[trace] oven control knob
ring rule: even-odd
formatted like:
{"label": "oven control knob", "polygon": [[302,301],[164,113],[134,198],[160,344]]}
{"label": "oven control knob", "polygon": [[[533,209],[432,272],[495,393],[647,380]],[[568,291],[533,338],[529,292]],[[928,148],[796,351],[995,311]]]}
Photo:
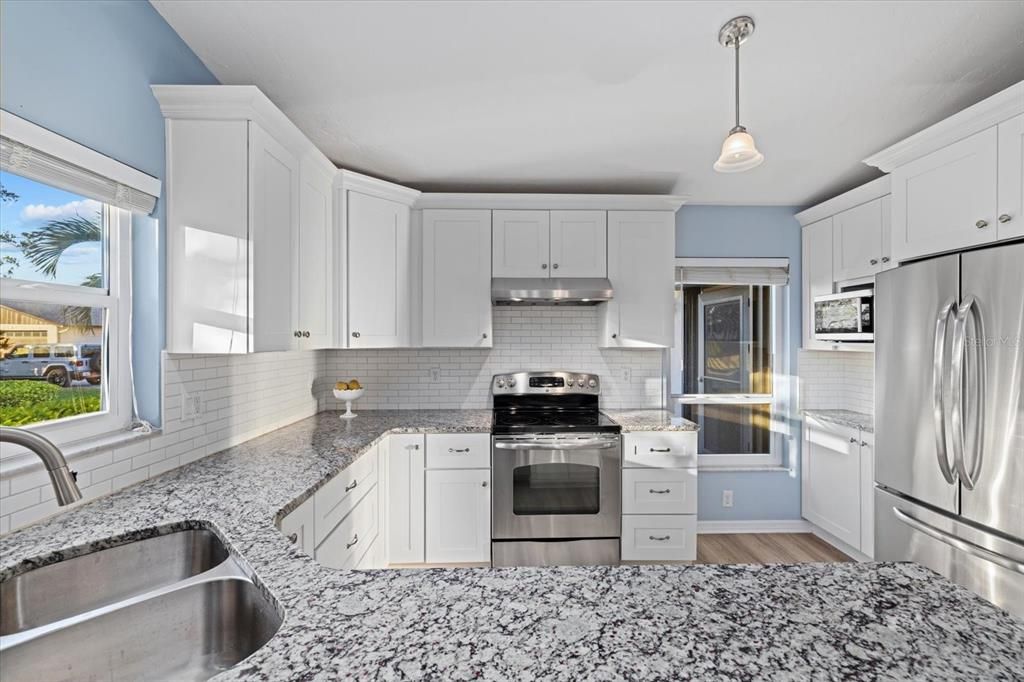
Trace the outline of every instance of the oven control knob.
{"label": "oven control knob", "polygon": [[588,386],[591,388],[595,388],[597,387],[597,383],[596,379],[592,378],[588,381]]}
{"label": "oven control knob", "polygon": [[513,377],[508,377],[507,382],[507,384],[510,388],[515,386],[516,382],[515,378]]}
{"label": "oven control knob", "polygon": [[580,376],[577,380],[577,384],[580,388],[584,387],[586,382],[584,378]]}
{"label": "oven control knob", "polygon": [[496,382],[498,388],[504,388],[505,384],[506,383],[504,378],[503,377],[499,377]]}

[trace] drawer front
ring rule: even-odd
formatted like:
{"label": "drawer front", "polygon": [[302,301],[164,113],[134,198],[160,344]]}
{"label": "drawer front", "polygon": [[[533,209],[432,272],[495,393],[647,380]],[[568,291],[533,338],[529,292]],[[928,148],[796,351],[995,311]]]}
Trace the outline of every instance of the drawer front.
{"label": "drawer front", "polygon": [[334,528],[355,506],[377,482],[377,470],[378,450],[375,445],[370,451],[365,453],[351,465],[325,484],[314,496],[316,515],[314,530],[316,544],[320,544]]}
{"label": "drawer front", "polygon": [[625,515],[622,524],[622,560],[696,560],[696,515]]}
{"label": "drawer front", "polygon": [[643,433],[629,433],[624,435],[623,460],[623,468],[649,467],[658,468],[684,468],[697,466],[697,432],[645,432]]}
{"label": "drawer front", "polygon": [[316,549],[315,558],[321,564],[330,568],[352,568],[366,552],[368,547],[373,544],[378,532],[379,518],[378,491],[376,486],[370,490],[341,522],[329,532],[324,540]]}
{"label": "drawer front", "polygon": [[622,514],[697,514],[697,469],[667,469],[638,468],[622,470]]}
{"label": "drawer front", "polygon": [[426,439],[426,468],[431,469],[461,469],[490,468],[490,434],[427,434]]}

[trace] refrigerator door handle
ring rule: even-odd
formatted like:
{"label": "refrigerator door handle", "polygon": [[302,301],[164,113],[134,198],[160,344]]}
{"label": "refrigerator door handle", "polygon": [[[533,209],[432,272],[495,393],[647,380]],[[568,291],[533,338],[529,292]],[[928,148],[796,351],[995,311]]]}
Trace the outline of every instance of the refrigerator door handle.
{"label": "refrigerator door handle", "polygon": [[[975,488],[982,465],[982,437],[981,428],[984,420],[985,370],[984,332],[978,304],[974,296],[967,296],[961,304],[955,316],[952,356],[952,375],[951,398],[952,402],[951,425],[955,467],[961,481],[969,491]],[[974,377],[979,395],[974,408],[973,422],[970,429],[972,450],[974,455],[969,472],[966,460],[967,441],[965,437],[967,416],[964,405],[964,387]],[[972,345],[975,357],[975,369],[968,373],[968,352],[966,340],[968,318],[974,320],[977,337]]]}
{"label": "refrigerator door handle", "polygon": [[908,514],[897,507],[892,507],[893,512],[897,519],[917,530],[956,549],[1016,572],[1024,574],[1024,564],[998,553],[976,544],[960,538],[924,522]]}
{"label": "refrigerator door handle", "polygon": [[949,461],[947,446],[946,421],[943,389],[946,375],[945,350],[949,318],[954,313],[956,302],[951,299],[942,306],[936,319],[933,364],[933,393],[932,397],[933,419],[936,438],[936,453],[940,470],[946,482],[953,485],[956,481],[956,475],[953,468]]}

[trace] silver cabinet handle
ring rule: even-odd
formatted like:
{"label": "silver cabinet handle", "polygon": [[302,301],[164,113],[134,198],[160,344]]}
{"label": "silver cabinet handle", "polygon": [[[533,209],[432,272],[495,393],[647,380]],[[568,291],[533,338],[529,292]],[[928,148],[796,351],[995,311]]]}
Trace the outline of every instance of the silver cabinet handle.
{"label": "silver cabinet handle", "polygon": [[414,444],[412,447],[412,449],[417,450],[421,449],[419,444]]}
{"label": "silver cabinet handle", "polygon": [[887,256],[883,256],[881,259],[881,260],[882,263],[886,263],[890,262],[891,258]]}
{"label": "silver cabinet handle", "polygon": [[[951,379],[951,426],[954,456],[954,465],[961,481],[969,491],[975,488],[981,468],[983,459],[981,426],[984,421],[985,372],[984,332],[980,309],[974,296],[967,296],[958,309],[954,322]],[[976,342],[972,344],[975,357],[975,367],[972,373],[977,372],[978,400],[974,401],[976,409],[972,431],[974,459],[969,471],[966,462],[966,414],[964,406],[964,384],[969,382],[966,336],[968,317],[975,321]]]}
{"label": "silver cabinet handle", "polygon": [[298,536],[297,532],[294,532],[286,536],[289,541],[294,544],[298,542]]}
{"label": "silver cabinet handle", "polygon": [[485,488],[488,487],[488,483],[487,481],[483,481],[481,484],[481,486]]}
{"label": "silver cabinet handle", "polygon": [[652,448],[654,447],[650,448],[650,452],[661,453],[667,453],[671,451],[671,448]]}
{"label": "silver cabinet handle", "polygon": [[949,300],[941,308],[936,319],[936,326],[933,353],[933,387],[932,398],[933,426],[935,431],[936,445],[936,453],[940,470],[947,483],[952,484],[956,481],[952,466],[949,462],[945,424],[944,386],[945,376],[945,347],[948,328],[948,320],[953,311],[955,304],[955,300]]}
{"label": "silver cabinet handle", "polygon": [[850,437],[849,442],[852,444],[856,444],[858,443],[858,439],[854,437]]}
{"label": "silver cabinet handle", "polygon": [[348,492],[356,488],[358,484],[358,480],[357,480],[355,481],[354,481],[349,485],[344,488],[344,492]]}
{"label": "silver cabinet handle", "polygon": [[546,270],[548,268],[548,264],[544,263],[545,264],[541,264],[541,268],[542,270]]}
{"label": "silver cabinet handle", "polygon": [[670,539],[671,535],[657,536],[652,535],[648,538],[653,541],[666,541]]}
{"label": "silver cabinet handle", "polygon": [[877,265],[879,261],[877,261],[879,260],[874,258],[869,261],[871,265]]}
{"label": "silver cabinet handle", "polygon": [[552,266],[553,269],[558,269],[559,267],[558,263],[554,263]]}
{"label": "silver cabinet handle", "polygon": [[975,224],[976,228],[981,229],[982,229],[988,226],[988,222],[987,221],[982,219],[983,220],[978,220]]}
{"label": "silver cabinet handle", "polygon": [[460,449],[456,449],[450,448],[448,450],[449,453],[467,453],[471,450],[468,448]]}
{"label": "silver cabinet handle", "polygon": [[305,338],[309,338],[311,334],[310,333],[309,331],[304,331],[301,335]]}
{"label": "silver cabinet handle", "polygon": [[361,336],[359,332],[358,331],[354,331],[353,333],[352,331],[352,337],[357,338],[358,338]]}
{"label": "silver cabinet handle", "polygon": [[611,336],[612,339],[616,339],[618,336],[618,334],[617,333],[613,333]]}
{"label": "silver cabinet handle", "polygon": [[866,447],[870,445],[869,444],[867,441],[861,441],[860,444],[862,447]]}
{"label": "silver cabinet handle", "polygon": [[671,489],[649,489],[649,493],[654,494],[666,494],[671,492]]}
{"label": "silver cabinet handle", "polygon": [[353,540],[350,542],[346,544],[346,549],[348,549],[358,543],[359,539],[358,534],[355,534]]}
{"label": "silver cabinet handle", "polygon": [[292,335],[296,338],[301,338],[302,334],[300,331],[294,331]]}
{"label": "silver cabinet handle", "polygon": [[488,335],[486,332],[482,334],[482,338],[485,339],[489,338],[488,337]]}
{"label": "silver cabinet handle", "polygon": [[917,530],[937,540],[967,553],[1018,573],[1024,574],[1024,564],[963,539],[954,536],[942,530],[924,522],[904,512],[897,507],[893,507],[893,512],[897,519]]}
{"label": "silver cabinet handle", "polygon": [[1001,214],[998,218],[999,222],[1004,224],[1010,222],[1013,218],[1008,214],[1003,213],[1005,214]]}

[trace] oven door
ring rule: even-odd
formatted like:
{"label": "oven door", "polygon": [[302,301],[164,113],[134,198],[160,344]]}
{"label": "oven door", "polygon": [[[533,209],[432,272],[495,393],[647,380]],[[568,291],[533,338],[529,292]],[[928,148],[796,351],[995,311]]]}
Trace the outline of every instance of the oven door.
{"label": "oven door", "polygon": [[492,454],[492,538],[496,540],[618,537],[620,533],[621,487],[621,449],[619,436],[603,434],[568,435],[495,437]]}

